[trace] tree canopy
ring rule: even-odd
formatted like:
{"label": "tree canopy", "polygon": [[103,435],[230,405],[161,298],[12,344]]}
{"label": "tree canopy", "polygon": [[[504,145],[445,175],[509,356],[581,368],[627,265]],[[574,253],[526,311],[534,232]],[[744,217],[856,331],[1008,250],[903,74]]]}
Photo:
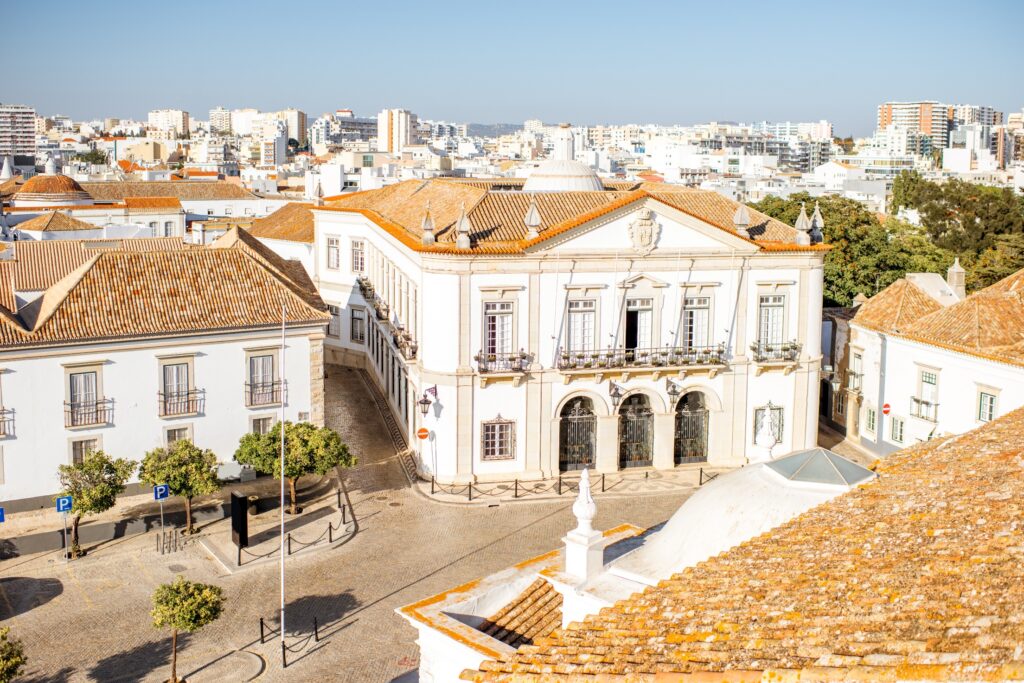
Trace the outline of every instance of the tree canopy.
{"label": "tree canopy", "polygon": [[179,575],[173,583],[160,585],[153,594],[152,599],[153,608],[151,614],[154,626],[158,628],[170,628],[172,632],[172,654],[170,683],[177,683],[176,666],[177,632],[193,632],[215,621],[222,613],[224,601],[221,589],[217,586],[189,581]]}
{"label": "tree canopy", "polygon": [[0,627],[0,683],[9,683],[22,673],[27,661],[24,652],[24,648],[20,640],[10,637],[10,627]]}
{"label": "tree canopy", "polygon": [[146,453],[140,465],[139,479],[151,485],[167,484],[171,494],[185,499],[186,517],[186,534],[192,533],[192,525],[191,502],[193,497],[213,493],[219,489],[220,483],[217,477],[217,457],[211,450],[200,449],[189,440],[183,438],[166,448],[160,447]]}
{"label": "tree canopy", "polygon": [[103,165],[108,163],[108,157],[106,153],[100,150],[94,149],[85,152],[81,152],[75,155],[73,159],[96,165]]}
{"label": "tree canopy", "polygon": [[[311,474],[324,475],[337,466],[350,467],[356,465],[356,459],[349,451],[336,432],[326,427],[319,428],[308,422],[294,423],[286,422],[286,436],[285,477],[290,483],[292,512],[295,512],[295,482],[301,476]],[[242,437],[234,459],[241,464],[250,465],[258,472],[280,478],[281,472],[280,454],[281,426],[280,421],[266,434],[247,434]]]}
{"label": "tree canopy", "polygon": [[82,516],[104,512],[114,506],[118,495],[124,491],[127,482],[135,471],[137,463],[126,459],[114,459],[99,450],[87,453],[79,463],[58,466],[58,477],[61,487],[61,495],[73,497],[71,513],[73,515],[71,549],[72,555],[77,556],[79,552],[78,533],[78,526]]}

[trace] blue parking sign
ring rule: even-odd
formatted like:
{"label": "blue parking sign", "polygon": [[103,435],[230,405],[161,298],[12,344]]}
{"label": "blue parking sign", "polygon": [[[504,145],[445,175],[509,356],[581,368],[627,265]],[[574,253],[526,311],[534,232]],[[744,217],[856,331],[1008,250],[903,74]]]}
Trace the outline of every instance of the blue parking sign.
{"label": "blue parking sign", "polygon": [[72,496],[63,496],[56,499],[56,508],[57,512],[65,513],[71,511],[73,502]]}
{"label": "blue parking sign", "polygon": [[5,520],[5,511],[3,507],[0,507],[0,523],[3,523]]}
{"label": "blue parking sign", "polygon": [[153,494],[155,500],[161,500],[165,499],[169,497],[169,486],[166,484],[161,484],[153,486]]}

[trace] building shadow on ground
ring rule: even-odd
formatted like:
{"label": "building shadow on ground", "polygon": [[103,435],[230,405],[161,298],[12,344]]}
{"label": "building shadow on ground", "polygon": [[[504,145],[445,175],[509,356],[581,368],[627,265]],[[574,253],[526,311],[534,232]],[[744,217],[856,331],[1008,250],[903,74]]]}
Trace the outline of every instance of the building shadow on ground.
{"label": "building shadow on ground", "polygon": [[[160,640],[146,643],[99,660],[87,673],[93,680],[114,683],[121,681],[140,681],[160,669],[166,668],[168,678],[171,655],[171,637],[168,635]],[[186,647],[192,634],[179,632],[177,645],[179,656],[179,672],[182,672],[180,654]]]}
{"label": "building shadow on ground", "polygon": [[63,593],[63,583],[58,579],[52,578],[6,577],[0,579],[0,587],[8,600],[0,601],[0,620],[9,619],[23,614],[52,600]]}
{"label": "building shadow on ground", "polygon": [[16,679],[21,683],[67,683],[72,680],[72,675],[76,673],[75,669],[70,667],[66,667],[56,672],[33,677],[23,678]]}

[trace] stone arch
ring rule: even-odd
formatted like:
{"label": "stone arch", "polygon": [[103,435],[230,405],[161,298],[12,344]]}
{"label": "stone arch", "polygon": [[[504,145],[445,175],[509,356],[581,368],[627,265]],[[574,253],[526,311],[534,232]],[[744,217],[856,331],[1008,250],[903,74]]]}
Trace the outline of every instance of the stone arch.
{"label": "stone arch", "polygon": [[703,394],[705,406],[709,411],[718,412],[723,411],[723,404],[721,399],[713,389],[706,385],[694,383],[681,385],[679,396],[674,401],[672,408],[674,411],[679,400],[688,393],[697,392]]}
{"label": "stone arch", "polygon": [[598,394],[598,393],[586,390],[575,391],[563,397],[557,405],[552,417],[557,420],[561,415],[567,404],[575,398],[584,397],[591,400],[594,413],[598,416],[607,416],[611,414],[611,409],[609,403],[609,399]]}
{"label": "stone arch", "polygon": [[656,413],[664,413],[668,410],[666,401],[660,392],[651,389],[643,388],[637,388],[624,391],[620,404],[620,406],[631,396],[638,394],[643,394],[648,400],[651,410]]}

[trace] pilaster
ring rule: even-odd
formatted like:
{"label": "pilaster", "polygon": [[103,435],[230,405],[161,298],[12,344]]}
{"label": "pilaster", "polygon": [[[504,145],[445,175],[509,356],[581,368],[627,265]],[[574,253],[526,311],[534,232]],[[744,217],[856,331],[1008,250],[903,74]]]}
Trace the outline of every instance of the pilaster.
{"label": "pilaster", "polygon": [[318,427],[323,427],[325,423],[325,392],[324,369],[324,341],[325,335],[321,333],[309,335],[310,409],[310,422]]}

